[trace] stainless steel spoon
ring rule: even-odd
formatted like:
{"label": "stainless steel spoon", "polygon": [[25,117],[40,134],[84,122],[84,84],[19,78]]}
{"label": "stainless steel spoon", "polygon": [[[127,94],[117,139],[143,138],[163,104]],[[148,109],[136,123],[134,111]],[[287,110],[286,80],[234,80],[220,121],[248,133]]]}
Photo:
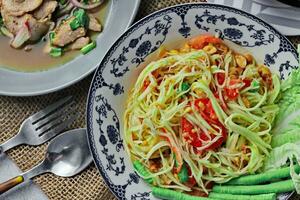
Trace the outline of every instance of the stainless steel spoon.
{"label": "stainless steel spoon", "polygon": [[1,184],[0,185],[0,195],[13,187],[38,175],[49,172],[62,177],[68,177],[73,176],[77,174],[86,168],[92,161],[92,157],[90,152],[86,135],[86,129],[77,129],[68,131],[60,135],[51,141],[48,147],[46,155],[44,160],[39,164],[30,170],[24,173]]}

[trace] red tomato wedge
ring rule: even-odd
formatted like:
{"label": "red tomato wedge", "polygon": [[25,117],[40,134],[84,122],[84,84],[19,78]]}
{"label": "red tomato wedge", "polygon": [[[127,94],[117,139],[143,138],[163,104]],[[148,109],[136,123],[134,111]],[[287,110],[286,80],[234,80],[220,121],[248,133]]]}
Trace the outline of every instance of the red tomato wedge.
{"label": "red tomato wedge", "polygon": [[[222,137],[213,143],[208,147],[206,149],[212,150],[217,148],[221,146],[227,136],[227,131],[225,127],[220,123],[217,117],[210,100],[207,98],[203,98],[195,100],[194,104],[197,109],[200,112],[201,116],[210,124],[215,126],[213,126],[217,131],[221,130]],[[202,146],[202,141],[207,141],[210,139],[209,138],[204,132],[200,131],[198,127],[196,127],[184,117],[183,117],[181,121],[181,125],[183,133],[185,134],[184,137],[192,146],[196,148]],[[215,139],[215,135],[211,134],[211,140]]]}
{"label": "red tomato wedge", "polygon": [[223,73],[216,73],[215,77],[216,77],[217,82],[221,85],[224,83],[225,79],[225,74]]}
{"label": "red tomato wedge", "polygon": [[[202,141],[208,141],[209,139],[206,134],[205,134],[202,132],[200,132],[200,134],[192,130],[195,128],[187,119],[183,117],[182,120],[182,129],[185,134],[187,134],[183,137],[194,147],[196,148],[202,146]],[[217,126],[221,129],[222,137],[215,142],[206,148],[208,150],[212,150],[217,148],[221,146],[227,136],[227,132],[224,126],[220,123],[218,124],[214,124]],[[211,135],[211,139],[215,139],[215,135]]]}
{"label": "red tomato wedge", "polygon": [[[228,98],[230,100],[235,100],[237,99],[239,94],[239,89],[241,88],[237,87],[235,88],[234,86],[232,89],[232,85],[233,87],[234,85],[242,83],[242,80],[238,79],[232,79],[234,80],[230,80],[229,85],[229,87],[227,87],[224,89],[225,93],[225,94]],[[244,84],[248,84],[247,82]]]}
{"label": "red tomato wedge", "polygon": [[222,43],[222,40],[219,38],[217,38],[211,35],[207,34],[208,35],[200,35],[195,37],[190,40],[189,41],[188,43],[192,48],[197,49],[201,49],[205,46],[209,44],[209,43],[216,44]]}

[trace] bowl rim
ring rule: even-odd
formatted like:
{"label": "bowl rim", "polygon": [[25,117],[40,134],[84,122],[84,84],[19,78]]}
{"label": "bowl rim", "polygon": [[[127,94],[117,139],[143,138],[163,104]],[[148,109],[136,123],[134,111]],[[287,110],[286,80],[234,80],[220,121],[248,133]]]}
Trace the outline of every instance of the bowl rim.
{"label": "bowl rim", "polygon": [[[92,119],[94,100],[93,91],[93,87],[99,70],[105,66],[105,61],[115,48],[119,46],[122,42],[123,38],[130,35],[132,31],[137,30],[141,24],[143,24],[153,17],[171,9],[176,7],[187,6],[199,5],[199,7],[204,6],[204,7],[227,8],[225,9],[236,11],[235,13],[242,14],[245,16],[249,16],[256,20],[256,22],[264,25],[264,27],[268,29],[278,36],[280,39],[287,40],[288,44],[292,46],[294,51],[296,52],[296,49],[289,39],[268,23],[252,14],[246,12],[240,9],[224,5],[202,2],[194,2],[192,3],[187,3],[179,4],[167,7],[154,12],[144,17],[133,24],[121,35],[119,37],[111,46],[94,72],[93,76],[88,93],[86,105],[86,116],[87,134],[89,147],[93,157],[93,160],[95,164],[105,183],[109,189],[111,193],[113,193],[116,198],[120,199],[116,193],[112,189],[110,186],[110,181],[106,178],[106,174],[102,170],[101,161],[97,159],[99,157],[95,146],[95,142],[93,133],[93,124]],[[288,194],[288,199],[290,196]]]}

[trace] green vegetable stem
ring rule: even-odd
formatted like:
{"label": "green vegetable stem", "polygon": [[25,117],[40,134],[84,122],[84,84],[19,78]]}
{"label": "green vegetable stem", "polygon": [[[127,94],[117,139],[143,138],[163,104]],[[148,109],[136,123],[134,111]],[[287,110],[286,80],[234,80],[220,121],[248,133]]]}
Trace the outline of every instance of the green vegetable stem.
{"label": "green vegetable stem", "polygon": [[[286,167],[282,168],[265,172],[260,174],[250,175],[242,176],[238,178],[232,180],[226,183],[226,185],[254,185],[272,181],[273,180],[285,178],[290,177],[290,167]],[[296,173],[299,173],[300,171],[300,166],[296,164],[295,169]]]}
{"label": "green vegetable stem", "polygon": [[289,192],[295,190],[293,182],[290,178],[289,180],[281,181],[263,185],[246,185],[240,186],[232,185],[234,186],[222,185],[215,185],[212,190],[214,192],[219,193],[244,195],[245,194],[250,195],[255,194],[259,194],[278,193]]}
{"label": "green vegetable stem", "polygon": [[97,46],[95,41],[92,42],[88,44],[82,48],[81,49],[80,51],[84,54],[87,54],[88,53],[95,48],[97,47],[95,46]]}
{"label": "green vegetable stem", "polygon": [[[133,165],[138,174],[139,174],[144,177],[150,176],[151,174],[144,166],[140,161],[136,160],[137,161],[134,161]],[[154,183],[153,182],[153,179],[152,178],[149,178],[145,179],[146,182],[150,184]]]}
{"label": "green vegetable stem", "polygon": [[158,198],[164,199],[167,200],[218,200],[216,199],[204,197],[193,196],[185,194],[181,192],[178,192],[173,190],[156,187],[153,187],[152,190],[152,195]]}
{"label": "green vegetable stem", "polygon": [[223,200],[275,200],[276,198],[276,194],[274,193],[267,194],[253,195],[236,195],[220,193],[211,192],[210,194],[209,192],[209,197],[212,198]]}

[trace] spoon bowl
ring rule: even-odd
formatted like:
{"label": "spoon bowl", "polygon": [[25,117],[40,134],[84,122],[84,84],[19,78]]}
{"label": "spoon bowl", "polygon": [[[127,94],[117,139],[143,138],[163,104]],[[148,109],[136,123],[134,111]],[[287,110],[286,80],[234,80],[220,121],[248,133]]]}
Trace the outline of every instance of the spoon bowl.
{"label": "spoon bowl", "polygon": [[39,164],[30,170],[24,173],[1,184],[0,185],[0,195],[5,192],[19,184],[36,176],[45,173],[49,172],[62,177],[70,177],[75,175],[79,173],[85,169],[92,161],[92,157],[90,152],[86,135],[86,129],[74,129],[76,130],[71,130],[64,133],[52,140],[48,146],[46,155],[44,160]]}
{"label": "spoon bowl", "polygon": [[48,165],[49,171],[58,176],[64,177],[68,177],[73,176],[79,173],[87,167],[91,163],[92,159],[86,137],[86,129],[75,129],[77,130],[72,130],[65,133],[59,136],[49,144],[47,152],[44,162]]}

